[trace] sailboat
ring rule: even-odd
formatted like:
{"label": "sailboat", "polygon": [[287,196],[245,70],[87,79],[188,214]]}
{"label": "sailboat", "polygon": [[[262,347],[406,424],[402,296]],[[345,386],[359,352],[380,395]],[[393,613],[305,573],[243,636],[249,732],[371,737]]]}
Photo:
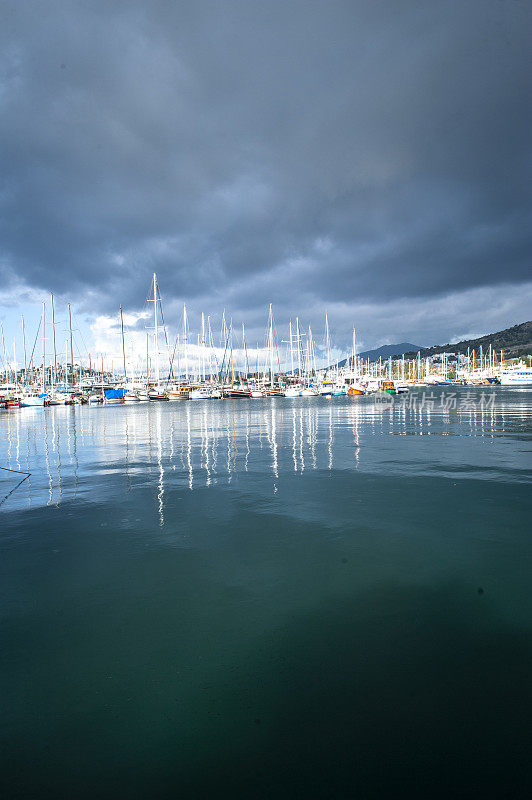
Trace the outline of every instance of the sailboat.
{"label": "sailboat", "polygon": [[352,367],[352,376],[345,379],[348,386],[347,392],[348,396],[361,396],[365,394],[365,390],[364,388],[358,379],[358,375],[356,351],[356,332],[354,327],[353,330],[353,344]]}
{"label": "sailboat", "polygon": [[147,393],[150,401],[166,401],[169,399],[167,394],[161,389],[159,367],[159,357],[158,334],[159,326],[157,308],[157,302],[161,303],[160,293],[158,297],[158,286],[156,273],[153,273],[153,299],[148,298],[148,301],[154,303],[154,328],[155,350],[155,375],[156,381],[154,386],[150,390],[149,380],[147,384]]}
{"label": "sailboat", "polygon": [[122,343],[123,368],[124,376],[124,393],[123,398],[125,403],[135,403],[140,401],[133,385],[128,383],[127,366],[126,361],[125,342],[124,329],[123,310],[121,305],[120,308],[121,337]]}
{"label": "sailboat", "polygon": [[[264,389],[267,396],[284,396],[284,392],[279,385],[275,386],[274,353],[274,342],[279,370],[279,382],[280,380],[280,370],[279,357],[275,333],[275,327],[272,308],[272,304],[270,304],[269,309],[268,347],[270,382],[269,387],[265,384]],[[268,370],[264,369],[266,373]]]}
{"label": "sailboat", "polygon": [[[299,397],[301,394],[301,387],[298,383],[294,382],[294,365],[293,342],[292,322],[290,318],[289,327],[289,338],[290,354],[291,378],[292,382],[287,385],[284,391],[284,397],[290,398]],[[298,325],[297,323],[298,353],[299,356],[299,332]]]}

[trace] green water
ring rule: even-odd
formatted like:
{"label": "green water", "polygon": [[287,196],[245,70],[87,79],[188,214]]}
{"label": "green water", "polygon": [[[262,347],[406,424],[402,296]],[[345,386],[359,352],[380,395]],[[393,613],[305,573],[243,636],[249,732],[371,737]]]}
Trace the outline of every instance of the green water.
{"label": "green water", "polygon": [[237,798],[530,797],[532,792],[532,552],[530,486],[532,438],[532,391],[499,388],[434,392],[432,399],[310,398],[147,404],[126,407],[27,409],[0,412],[0,465],[32,473],[16,490],[19,475],[0,474],[0,546],[2,797],[50,798]]}

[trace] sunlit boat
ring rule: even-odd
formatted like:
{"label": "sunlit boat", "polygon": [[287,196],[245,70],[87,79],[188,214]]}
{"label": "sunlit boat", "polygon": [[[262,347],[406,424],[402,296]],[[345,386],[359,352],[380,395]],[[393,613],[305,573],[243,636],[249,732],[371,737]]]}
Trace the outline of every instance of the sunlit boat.
{"label": "sunlit boat", "polygon": [[324,380],[319,384],[318,389],[318,393],[323,396],[332,395],[333,391],[334,385],[333,381],[329,380]]}
{"label": "sunlit boat", "polygon": [[347,388],[345,384],[342,384],[338,382],[336,382],[333,386],[331,392],[332,396],[341,396],[346,395],[347,391]]}
{"label": "sunlit boat", "polygon": [[288,398],[293,398],[301,396],[302,392],[302,387],[295,385],[287,386],[284,392],[284,396]]}
{"label": "sunlit boat", "polygon": [[250,398],[251,394],[250,390],[246,388],[240,388],[233,386],[224,389],[223,393],[225,397],[230,398]]}
{"label": "sunlit boat", "polygon": [[188,399],[193,400],[205,400],[222,399],[222,392],[218,389],[212,386],[208,385],[203,385],[205,386],[196,387],[190,390],[188,394]]}
{"label": "sunlit boat", "polygon": [[167,391],[168,399],[172,401],[177,400],[184,400],[189,398],[189,389],[187,388],[177,387],[170,387]]}
{"label": "sunlit boat", "polygon": [[526,367],[524,363],[522,362],[514,367],[503,370],[500,376],[500,384],[503,386],[532,386],[532,368]]}
{"label": "sunlit boat", "polygon": [[23,394],[19,399],[19,403],[20,407],[44,407],[45,403],[46,396],[43,394]]}

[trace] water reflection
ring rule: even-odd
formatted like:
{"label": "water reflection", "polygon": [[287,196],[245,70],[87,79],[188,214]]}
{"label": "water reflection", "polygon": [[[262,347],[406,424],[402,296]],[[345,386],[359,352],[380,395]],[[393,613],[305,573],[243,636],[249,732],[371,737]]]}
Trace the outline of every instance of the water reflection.
{"label": "water reflection", "polygon": [[[526,448],[519,443],[531,440],[532,393],[495,389],[489,403],[447,402],[442,391],[434,390],[428,400],[413,395],[392,400],[379,397],[352,398],[246,401],[148,404],[119,407],[60,407],[0,412],[4,434],[0,443],[0,465],[13,469],[25,469],[33,474],[8,506],[42,504],[59,506],[64,499],[82,498],[90,501],[91,492],[101,492],[111,477],[119,479],[125,494],[150,485],[159,525],[164,526],[169,491],[184,488],[188,490],[241,480],[252,474],[269,483],[270,491],[275,496],[289,474],[302,476],[308,472],[339,470],[423,474],[436,470],[449,475],[460,468],[483,476],[483,470],[497,470],[513,481],[526,478]],[[481,447],[487,436],[493,441],[494,448]],[[465,454],[463,437],[474,440]]]}

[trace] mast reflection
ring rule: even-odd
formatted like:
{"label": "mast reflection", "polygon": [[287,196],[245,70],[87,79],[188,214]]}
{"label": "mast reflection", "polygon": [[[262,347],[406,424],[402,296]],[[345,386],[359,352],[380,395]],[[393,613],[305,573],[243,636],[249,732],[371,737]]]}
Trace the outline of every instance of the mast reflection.
{"label": "mast reflection", "polygon": [[88,491],[97,492],[117,478],[127,494],[149,488],[160,528],[167,524],[170,492],[196,490],[243,480],[245,475],[268,475],[267,491],[277,492],[285,476],[320,470],[377,468],[389,468],[380,448],[390,446],[392,437],[445,437],[434,451],[442,465],[450,452],[451,436],[488,437],[492,440],[520,435],[530,418],[532,401],[527,394],[512,392],[511,396],[489,389],[481,403],[481,393],[439,391],[435,389],[386,399],[376,396],[327,400],[316,398],[314,402],[268,398],[251,403],[245,400],[156,403],[93,407],[80,406],[0,412],[5,434],[0,441],[2,465],[33,474],[16,498],[19,505],[59,505],[67,500],[91,500]]}

